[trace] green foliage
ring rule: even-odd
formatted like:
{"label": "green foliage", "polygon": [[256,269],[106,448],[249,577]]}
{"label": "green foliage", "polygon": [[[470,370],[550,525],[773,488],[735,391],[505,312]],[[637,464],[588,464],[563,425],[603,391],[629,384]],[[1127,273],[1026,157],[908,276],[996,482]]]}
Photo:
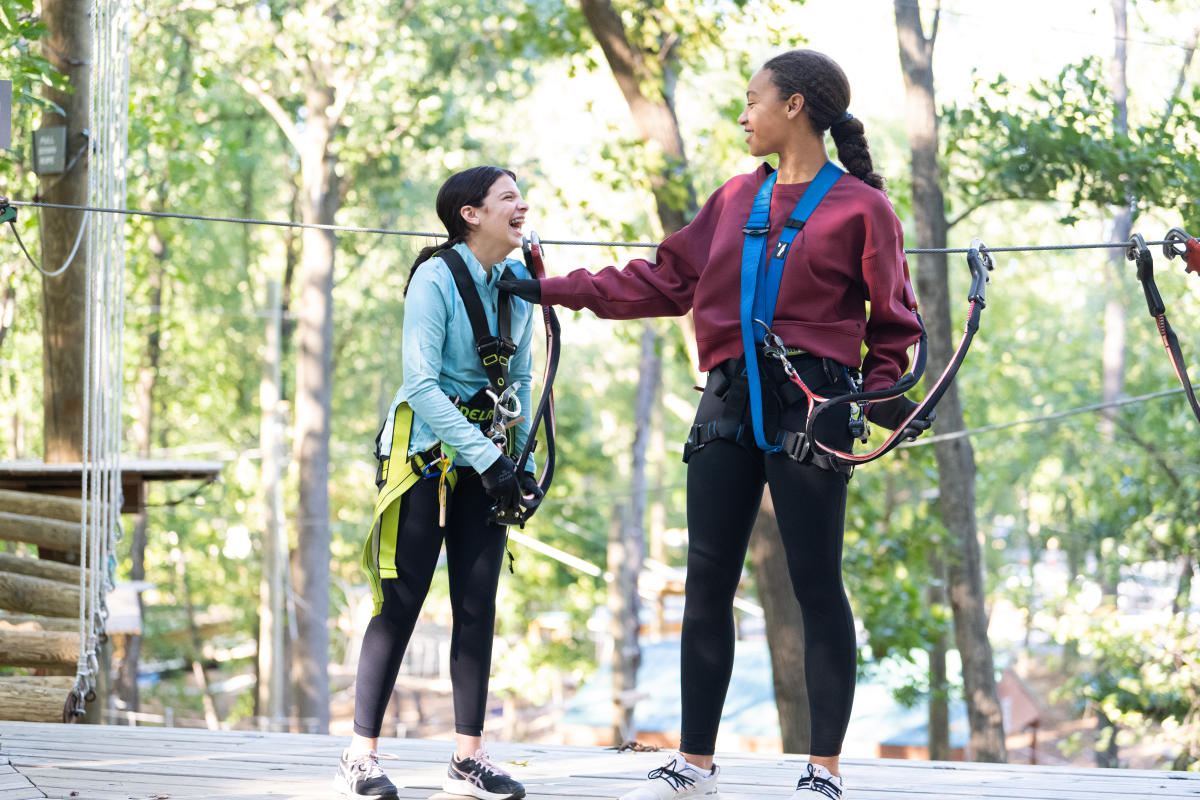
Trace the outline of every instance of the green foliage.
{"label": "green foliage", "polygon": [[1193,200],[1200,182],[1199,116],[1200,86],[1176,101],[1168,118],[1165,106],[1144,123],[1130,125],[1126,133],[1116,123],[1116,106],[1103,73],[1102,60],[1090,58],[1065,68],[1056,78],[1025,87],[1015,86],[1002,75],[989,82],[977,77],[974,103],[964,108],[943,108],[945,157],[962,189],[967,209],[984,202],[1019,199],[1063,201],[1071,209],[1061,220],[1067,225],[1080,221],[1080,208],[1131,205],[1137,210],[1172,209],[1193,229],[1200,224],[1200,215]]}

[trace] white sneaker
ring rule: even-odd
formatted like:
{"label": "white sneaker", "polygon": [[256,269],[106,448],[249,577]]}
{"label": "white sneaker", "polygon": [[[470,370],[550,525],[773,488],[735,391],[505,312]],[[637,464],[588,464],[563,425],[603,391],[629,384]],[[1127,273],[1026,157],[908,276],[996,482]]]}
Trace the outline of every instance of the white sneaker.
{"label": "white sneaker", "polygon": [[831,800],[844,800],[843,791],[843,779],[839,776],[834,776],[828,769],[823,766],[810,763],[806,765],[804,773],[800,779],[791,800],[820,800],[824,798]]}
{"label": "white sneaker", "polygon": [[648,773],[646,782],[632,791],[621,796],[620,800],[682,800],[682,798],[704,798],[708,800],[720,800],[717,784],[719,768],[714,764],[709,774],[688,763],[681,754],[675,753],[666,764]]}

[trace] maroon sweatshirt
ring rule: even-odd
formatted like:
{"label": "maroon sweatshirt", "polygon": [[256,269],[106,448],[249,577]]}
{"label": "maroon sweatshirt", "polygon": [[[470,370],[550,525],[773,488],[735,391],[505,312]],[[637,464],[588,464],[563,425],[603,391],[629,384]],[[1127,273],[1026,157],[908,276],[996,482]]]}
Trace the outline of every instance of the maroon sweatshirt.
{"label": "maroon sweatshirt", "polygon": [[[852,367],[862,365],[867,391],[891,387],[907,366],[907,352],[921,333],[903,247],[903,230],[885,194],[846,174],[832,187],[793,242],[787,256],[772,328],[786,344]],[[739,309],[744,225],[748,220],[756,192],[768,174],[763,164],[755,172],[734,177],[712,195],[693,221],[659,245],[654,262],[635,258],[622,269],[607,267],[593,274],[583,269],[541,281],[542,301],[574,309],[587,308],[604,318],[619,319],[682,315],[693,308],[701,371],[709,371],[725,359],[743,355]],[[809,183],[775,185],[771,203],[767,253],[772,253],[782,228]]]}

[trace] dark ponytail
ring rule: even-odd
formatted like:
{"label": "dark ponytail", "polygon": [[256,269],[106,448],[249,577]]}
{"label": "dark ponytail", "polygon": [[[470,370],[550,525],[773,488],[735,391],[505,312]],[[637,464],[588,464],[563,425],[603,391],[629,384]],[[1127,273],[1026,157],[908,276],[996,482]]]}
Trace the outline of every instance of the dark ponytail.
{"label": "dark ponytail", "polygon": [[501,176],[506,175],[515,180],[515,174],[509,170],[491,166],[478,166],[461,171],[450,176],[441,186],[436,199],[435,209],[447,232],[447,239],[440,244],[426,247],[420,251],[412,265],[409,277],[404,290],[405,295],[419,266],[437,252],[465,241],[468,231],[467,223],[460,213],[464,206],[478,207],[482,205],[491,187]]}
{"label": "dark ponytail", "polygon": [[846,114],[850,101],[850,86],[847,77],[838,64],[826,55],[813,50],[797,49],[773,57],[763,65],[763,70],[770,70],[772,83],[778,88],[785,99],[795,94],[801,94],[805,100],[803,108],[815,133],[821,134],[829,130],[836,146],[838,158],[849,173],[876,189],[884,190],[884,178],[875,173],[862,122]]}

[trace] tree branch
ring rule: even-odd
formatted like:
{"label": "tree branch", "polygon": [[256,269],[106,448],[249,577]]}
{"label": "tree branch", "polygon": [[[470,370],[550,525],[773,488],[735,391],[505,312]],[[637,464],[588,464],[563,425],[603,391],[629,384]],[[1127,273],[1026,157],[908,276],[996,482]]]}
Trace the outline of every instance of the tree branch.
{"label": "tree branch", "polygon": [[1167,108],[1160,126],[1160,133],[1164,131],[1173,113],[1179,97],[1186,82],[1187,74],[1189,70],[1197,48],[1200,43],[1200,26],[1192,34],[1190,45],[1185,48],[1183,61],[1179,70],[1175,86],[1169,98]]}
{"label": "tree branch", "polygon": [[973,204],[957,216],[947,222],[946,226],[948,231],[975,211],[989,204],[1007,199],[1007,198],[996,196],[987,196]]}
{"label": "tree branch", "polygon": [[298,154],[302,151],[302,143],[300,135],[295,123],[276,98],[267,92],[253,80],[246,76],[238,76],[238,83],[245,91],[257,100],[274,120]]}

